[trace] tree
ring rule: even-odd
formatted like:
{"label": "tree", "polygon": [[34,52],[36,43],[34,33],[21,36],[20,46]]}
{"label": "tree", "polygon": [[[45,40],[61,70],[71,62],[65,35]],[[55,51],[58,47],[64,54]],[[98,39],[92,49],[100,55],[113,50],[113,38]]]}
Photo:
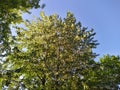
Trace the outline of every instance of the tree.
{"label": "tree", "polygon": [[37,21],[29,22],[25,22],[25,28],[17,28],[16,44],[14,44],[12,52],[7,58],[3,68],[5,73],[5,74],[2,81],[3,82],[3,86],[5,85],[9,88],[19,88],[21,87],[26,88],[29,90],[34,90],[32,89],[41,90],[63,90],[74,90],[78,89],[85,90],[89,87],[88,86],[86,82],[88,78],[88,73],[90,72],[91,66],[94,62],[93,60],[96,56],[96,54],[91,49],[96,48],[97,42],[94,38],[95,33],[94,33],[92,28],[92,30],[87,30],[87,28],[81,26],[79,22],[77,23],[75,18],[73,14],[69,12],[68,12],[66,17],[62,20],[58,15],[54,15],[48,16],[44,15],[44,12],[41,12],[41,18],[36,20]]}
{"label": "tree", "polygon": [[13,42],[13,37],[11,31],[10,25],[12,24],[21,23],[22,21],[22,13],[26,12],[30,12],[28,11],[33,8],[38,8],[40,7],[39,2],[41,0],[0,0],[0,85],[1,87],[2,69],[1,71],[2,64],[4,60],[5,57],[11,52],[11,48],[10,47]]}
{"label": "tree", "polygon": [[34,8],[38,8],[39,6],[39,1],[41,0],[0,0],[0,59],[2,59],[5,55],[9,53],[11,49],[10,48],[10,43],[12,43],[12,36],[11,32],[10,25],[14,23],[18,23],[22,22],[22,13],[25,12],[29,12],[30,9]]}
{"label": "tree", "polygon": [[120,81],[120,75],[119,77],[120,69],[120,60],[119,56],[109,55],[105,55],[104,57],[100,59],[100,72],[99,70],[100,73],[99,78],[102,77],[101,80],[103,82],[100,82],[100,86],[105,88],[109,88],[107,89],[111,88],[115,89],[118,84]]}
{"label": "tree", "polygon": [[97,89],[101,90],[105,90],[103,89],[108,90],[117,90],[117,85],[119,84],[120,80],[120,75],[119,77],[120,69],[120,60],[119,56],[110,55],[106,55],[102,57],[99,62],[96,62],[96,63],[92,70],[93,70],[91,76],[89,76],[93,79],[91,81],[92,85],[91,83],[91,88],[95,89],[93,90],[99,90]]}

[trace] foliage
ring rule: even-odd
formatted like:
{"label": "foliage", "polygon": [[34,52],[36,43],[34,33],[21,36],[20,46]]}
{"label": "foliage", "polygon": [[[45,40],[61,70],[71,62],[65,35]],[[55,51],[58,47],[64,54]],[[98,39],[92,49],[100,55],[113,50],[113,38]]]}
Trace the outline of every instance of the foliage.
{"label": "foliage", "polygon": [[100,72],[99,79],[101,76],[101,81],[102,81],[104,82],[100,82],[100,86],[106,88],[110,89],[111,88],[115,89],[117,84],[120,82],[120,74],[119,76],[120,70],[120,58],[117,56],[111,55],[113,56],[108,55],[104,56],[104,57],[100,59],[100,67],[99,74]]}
{"label": "foliage", "polygon": [[89,71],[93,68],[91,66],[95,63],[93,60],[96,56],[92,49],[95,48],[98,43],[94,39],[94,34],[93,29],[88,31],[87,28],[81,26],[79,22],[77,23],[75,18],[73,14],[69,12],[68,12],[66,17],[62,20],[58,15],[54,15],[48,16],[44,15],[44,12],[41,12],[41,18],[36,21],[30,22],[25,22],[25,28],[17,28],[16,44],[11,47],[14,47],[11,54],[8,56],[4,65],[4,74],[5,74],[2,81],[2,86],[7,86],[11,89],[15,88],[17,89],[21,87],[24,88],[31,90],[35,89],[36,90],[65,90],[75,90],[79,89],[82,90],[86,90],[89,88],[87,84],[87,83],[89,76],[88,76],[91,71]]}
{"label": "foliage", "polygon": [[100,62],[96,62],[96,63],[93,68],[91,73],[90,76],[92,78],[90,82],[88,83],[91,85],[88,85],[92,87],[89,87],[94,89],[95,90],[99,90],[97,89],[101,90],[105,90],[103,89],[108,90],[117,90],[117,85],[119,84],[120,80],[120,74],[119,76],[120,70],[120,60],[119,56],[109,55],[105,55],[104,57],[100,58]]}
{"label": "foliage", "polygon": [[[101,58],[99,62],[95,62],[94,59],[96,56],[92,49],[95,48],[98,44],[96,40],[94,40],[94,34],[93,29],[89,30],[86,28],[81,26],[81,23],[76,21],[75,17],[72,13],[68,12],[66,17],[63,19],[56,14],[49,16],[44,15],[44,12],[41,12],[41,17],[36,20],[32,22],[25,22],[22,19],[22,13],[26,12],[30,13],[29,10],[33,8],[40,8],[39,1],[41,0],[0,0],[0,59],[2,62],[0,60],[0,88],[4,89],[8,87],[8,90],[17,90],[21,89],[24,90],[26,89],[31,90],[35,89],[36,90],[112,90],[110,89],[116,90],[120,80],[120,75],[119,77],[120,69],[120,57],[112,55],[106,55]],[[10,26],[17,23],[22,23],[20,22],[24,22],[25,28],[21,28],[17,27],[16,29],[17,33],[17,36],[13,37],[11,31]],[[45,5],[41,6],[42,9]]]}
{"label": "foliage", "polygon": [[11,49],[11,44],[13,44],[13,37],[11,31],[12,31],[10,27],[11,27],[11,24],[21,23],[22,21],[22,13],[27,12],[29,12],[30,9],[35,8],[39,8],[39,1],[41,0],[0,0],[0,86],[1,88],[2,80],[2,73],[3,73],[2,69],[2,65],[4,61],[6,56],[10,53]]}
{"label": "foliage", "polygon": [[0,57],[3,57],[10,52],[10,43],[12,43],[12,37],[11,33],[10,24],[17,23],[18,23],[22,22],[22,18],[21,16],[23,12],[28,12],[28,10],[34,8],[38,8],[39,6],[39,1],[41,0],[0,0]]}

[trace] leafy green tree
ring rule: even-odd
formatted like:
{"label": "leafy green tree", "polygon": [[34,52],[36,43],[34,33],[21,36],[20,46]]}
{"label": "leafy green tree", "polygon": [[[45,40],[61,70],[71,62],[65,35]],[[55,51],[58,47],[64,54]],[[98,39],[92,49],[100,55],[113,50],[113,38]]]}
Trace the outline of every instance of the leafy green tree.
{"label": "leafy green tree", "polygon": [[5,75],[3,77],[2,82],[3,86],[7,86],[7,87],[12,89],[15,88],[26,88],[30,90],[65,90],[85,90],[89,89],[89,87],[86,82],[88,81],[88,73],[90,72],[92,63],[96,63],[93,60],[96,56],[92,49],[96,48],[97,42],[94,38],[95,33],[94,33],[92,28],[92,30],[87,30],[87,28],[81,26],[80,22],[76,22],[76,20],[73,14],[69,12],[68,12],[66,17],[63,19],[58,16],[59,15],[54,15],[48,16],[44,15],[44,12],[41,12],[41,18],[36,20],[32,22],[25,22],[25,28],[17,28],[17,34],[15,42],[16,42],[13,47],[12,53],[8,56],[4,65],[4,71]]}
{"label": "leafy green tree", "polygon": [[26,12],[30,12],[28,11],[33,8],[38,8],[40,7],[39,2],[41,0],[0,0],[0,87],[2,83],[1,84],[2,78],[1,80],[2,76],[2,68],[1,70],[2,64],[3,62],[5,57],[10,53],[11,49],[11,47],[10,47],[13,42],[13,37],[11,31],[11,24],[21,23],[22,21],[22,13]]}
{"label": "leafy green tree", "polygon": [[120,74],[119,76],[120,70],[120,60],[119,56],[113,56],[115,55],[109,56],[111,55],[108,55],[104,56],[104,57],[100,59],[100,65],[101,63],[100,68],[101,75],[99,76],[104,78],[101,78],[101,81],[104,81],[100,83],[100,86],[105,88],[109,88],[107,89],[111,88],[115,89],[117,84],[120,82]]}
{"label": "leafy green tree", "polygon": [[1,57],[0,59],[2,59],[6,54],[10,52],[11,48],[10,50],[10,43],[12,43],[12,37],[11,32],[10,25],[14,23],[18,23],[22,22],[22,13],[25,12],[29,12],[30,9],[34,8],[38,8],[39,6],[39,1],[41,0],[0,0],[0,57]]}
{"label": "leafy green tree", "polygon": [[97,89],[101,90],[105,90],[103,89],[108,90],[117,90],[116,88],[120,81],[120,74],[119,76],[120,70],[120,58],[118,56],[110,55],[105,55],[104,57],[100,58],[100,62],[96,62],[96,63],[92,70],[93,70],[91,76],[92,80],[91,78],[91,88],[94,88],[94,90],[99,90]]}

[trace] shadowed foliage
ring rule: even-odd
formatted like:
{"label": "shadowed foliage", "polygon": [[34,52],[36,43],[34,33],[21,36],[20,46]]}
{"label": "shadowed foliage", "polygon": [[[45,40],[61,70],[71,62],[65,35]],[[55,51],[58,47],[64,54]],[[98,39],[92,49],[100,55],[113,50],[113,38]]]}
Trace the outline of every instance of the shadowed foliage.
{"label": "shadowed foliage", "polygon": [[40,7],[39,2],[41,0],[0,0],[0,56],[1,58],[5,56],[9,53],[10,53],[10,45],[12,42],[12,38],[10,26],[11,24],[20,23],[22,22],[22,13],[25,12],[29,12],[30,9],[34,8],[38,8]]}

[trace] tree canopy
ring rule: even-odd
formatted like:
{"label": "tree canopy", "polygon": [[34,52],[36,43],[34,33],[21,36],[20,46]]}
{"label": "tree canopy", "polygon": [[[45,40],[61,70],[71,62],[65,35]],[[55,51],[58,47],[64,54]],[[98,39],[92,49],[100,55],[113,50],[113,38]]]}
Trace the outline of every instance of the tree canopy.
{"label": "tree canopy", "polygon": [[[117,85],[119,85],[120,77],[119,72],[120,74],[120,57],[112,55],[105,55],[96,62],[95,59],[97,55],[93,50],[98,44],[97,40],[94,39],[95,33],[93,29],[89,30],[87,28],[82,26],[80,22],[79,23],[71,12],[67,12],[66,18],[61,18],[59,15],[55,14],[48,16],[43,13],[45,12],[40,12],[40,17],[33,21],[22,21],[22,13],[27,12],[29,13],[29,10],[33,8],[39,8],[39,7],[43,8],[45,5],[40,6],[39,4],[40,0],[1,0],[0,3],[0,61],[0,89],[5,90],[117,90]],[[17,35],[13,37],[10,25],[14,25],[13,24],[17,27],[15,29]],[[23,23],[25,26],[21,27],[15,25],[16,23]]]}
{"label": "tree canopy", "polygon": [[49,90],[50,89],[54,90],[67,89],[73,90],[74,89],[87,89],[87,85],[86,84],[88,76],[89,71],[90,73],[91,66],[94,62],[94,59],[96,56],[92,49],[96,48],[97,42],[94,38],[95,32],[94,34],[93,29],[89,30],[87,30],[87,28],[81,26],[80,22],[76,22],[76,19],[72,13],[68,12],[65,18],[63,19],[61,18],[57,15],[52,15],[48,16],[44,15],[44,12],[41,12],[41,18],[36,21],[30,22],[25,22],[25,24],[26,28],[17,28],[17,34],[15,42],[14,47],[10,55],[8,56],[4,65],[4,72],[6,75],[2,78],[5,78],[1,81],[3,82],[3,86],[8,86],[8,88],[18,88],[23,87],[23,88],[40,90],[43,89]]}
{"label": "tree canopy", "polygon": [[117,90],[117,88],[116,88],[120,81],[120,75],[119,77],[120,69],[120,60],[119,56],[109,55],[105,55],[104,57],[100,58],[99,67],[98,71],[97,69],[96,72],[96,77],[98,77],[97,82],[98,82],[98,86],[102,88],[105,88],[109,90],[114,89],[112,90]]}
{"label": "tree canopy", "polygon": [[29,12],[29,10],[33,8],[37,8],[40,7],[39,2],[41,0],[0,0],[0,57],[4,57],[6,54],[10,52],[10,43],[12,42],[11,40],[12,36],[11,33],[10,24],[16,23],[20,23],[22,20],[22,13],[25,12]]}

